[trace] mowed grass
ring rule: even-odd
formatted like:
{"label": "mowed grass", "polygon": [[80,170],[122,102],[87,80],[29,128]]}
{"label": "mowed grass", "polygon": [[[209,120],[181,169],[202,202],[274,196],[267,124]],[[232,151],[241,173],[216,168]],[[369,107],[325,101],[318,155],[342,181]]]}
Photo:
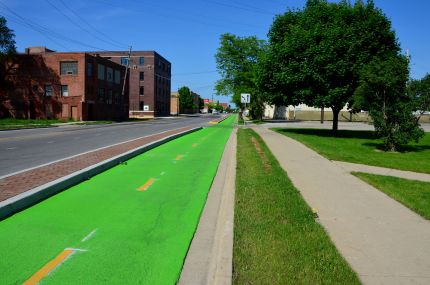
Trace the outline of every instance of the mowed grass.
{"label": "mowed grass", "polygon": [[388,176],[377,175],[358,172],[353,172],[352,174],[373,186],[412,210],[426,219],[430,220],[430,183]]}
{"label": "mowed grass", "polygon": [[424,137],[417,143],[410,143],[400,152],[385,152],[381,150],[382,146],[382,140],[376,138],[373,131],[359,131],[339,130],[337,136],[334,137],[331,130],[312,129],[284,129],[276,128],[275,131],[292,138],[304,144],[329,159],[384,167],[426,173],[430,173],[430,133],[426,133]]}
{"label": "mowed grass", "polygon": [[249,129],[239,129],[238,136],[237,167],[235,208],[234,249],[233,257],[234,261],[233,284],[359,284],[359,280],[354,272],[339,253],[324,230],[315,220],[312,212],[298,191],[292,184],[285,173],[259,136],[253,131]]}

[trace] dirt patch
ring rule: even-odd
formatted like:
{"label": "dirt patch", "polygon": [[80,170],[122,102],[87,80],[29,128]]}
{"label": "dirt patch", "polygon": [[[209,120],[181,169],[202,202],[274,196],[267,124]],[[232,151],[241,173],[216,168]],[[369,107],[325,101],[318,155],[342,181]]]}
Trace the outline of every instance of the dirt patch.
{"label": "dirt patch", "polygon": [[254,146],[262,161],[263,167],[266,172],[268,172],[272,170],[272,166],[271,165],[268,158],[262,149],[260,144],[256,138],[255,137],[251,137],[251,140]]}

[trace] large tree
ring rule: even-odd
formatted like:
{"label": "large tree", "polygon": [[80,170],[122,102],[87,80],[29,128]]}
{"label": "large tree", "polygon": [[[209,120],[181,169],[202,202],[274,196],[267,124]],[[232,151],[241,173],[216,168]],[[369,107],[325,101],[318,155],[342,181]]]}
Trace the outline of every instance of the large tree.
{"label": "large tree", "polygon": [[360,72],[364,65],[377,58],[386,58],[399,52],[400,48],[390,22],[380,9],[376,8],[373,2],[356,1],[354,5],[346,1],[342,1],[338,3],[330,3],[324,0],[309,0],[303,10],[291,10],[282,15],[277,16],[269,32],[269,49],[259,65],[258,80],[258,86],[265,93],[268,102],[279,105],[295,105],[301,103],[316,107],[331,107],[333,112],[333,131],[338,129],[338,116],[341,109],[352,100],[352,96],[359,83]]}
{"label": "large tree", "polygon": [[8,87],[7,77],[9,73],[12,66],[12,60],[13,56],[16,52],[15,42],[14,37],[15,36],[12,30],[7,27],[7,23],[6,19],[2,16],[0,16],[0,88],[0,92],[5,90],[1,90]]}
{"label": "large tree", "polygon": [[258,59],[264,50],[265,42],[256,38],[255,36],[245,37],[241,37],[227,33],[220,36],[220,46],[215,56],[218,70],[222,78],[216,84],[215,90],[218,95],[233,95],[232,101],[238,106],[243,107],[240,98],[240,93],[250,93],[251,97],[250,114],[256,118],[261,117],[263,112],[263,103],[259,95],[260,95],[256,86],[256,70]]}

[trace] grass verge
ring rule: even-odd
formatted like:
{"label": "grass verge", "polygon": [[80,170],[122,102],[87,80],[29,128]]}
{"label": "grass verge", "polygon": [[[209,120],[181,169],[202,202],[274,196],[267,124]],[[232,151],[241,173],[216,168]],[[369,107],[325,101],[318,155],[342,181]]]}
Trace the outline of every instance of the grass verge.
{"label": "grass verge", "polygon": [[56,123],[60,123],[63,121],[57,120],[44,120],[18,119],[7,118],[3,119],[0,119],[0,130],[16,129],[27,128],[34,128],[51,126],[51,125]]}
{"label": "grass verge", "polygon": [[357,172],[352,172],[352,174],[373,186],[397,201],[401,203],[426,219],[430,220],[430,183],[425,182],[394,177]]}
{"label": "grass verge", "polygon": [[373,131],[359,131],[339,130],[337,136],[333,136],[331,130],[311,129],[284,129],[276,128],[275,131],[292,138],[302,143],[329,159],[391,168],[419,172],[430,173],[430,133],[426,133],[423,139],[416,143],[411,143],[403,148],[403,152],[385,152],[380,150],[382,146],[382,140],[375,138]]}
{"label": "grass verge", "polygon": [[253,131],[249,129],[238,129],[238,138],[237,168],[236,189],[234,243],[234,265],[233,284],[359,284],[358,277],[339,253],[324,230],[315,220],[312,212],[297,190],[292,184],[285,173],[259,136]]}

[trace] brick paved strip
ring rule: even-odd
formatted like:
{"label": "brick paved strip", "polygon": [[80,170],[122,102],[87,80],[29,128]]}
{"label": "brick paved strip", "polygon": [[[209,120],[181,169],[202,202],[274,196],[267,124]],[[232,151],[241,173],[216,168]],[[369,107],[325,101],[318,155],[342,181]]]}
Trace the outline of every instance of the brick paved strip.
{"label": "brick paved strip", "polygon": [[[55,184],[56,180],[66,177],[73,178],[73,174],[89,167],[99,164],[102,166],[97,171],[87,171],[87,178],[97,174],[117,164],[119,160],[118,159],[110,163],[103,165],[104,162],[124,154],[129,153],[124,159],[128,159],[160,144],[184,134],[194,131],[201,128],[184,127],[137,139],[92,151],[36,168],[0,179],[0,208],[6,205],[7,200],[21,195],[26,196],[25,193],[49,184]],[[84,179],[80,178],[73,180],[74,184],[81,182]],[[3,216],[0,212],[0,220]],[[62,191],[57,189],[55,192]],[[46,198],[44,197],[38,200]]]}

